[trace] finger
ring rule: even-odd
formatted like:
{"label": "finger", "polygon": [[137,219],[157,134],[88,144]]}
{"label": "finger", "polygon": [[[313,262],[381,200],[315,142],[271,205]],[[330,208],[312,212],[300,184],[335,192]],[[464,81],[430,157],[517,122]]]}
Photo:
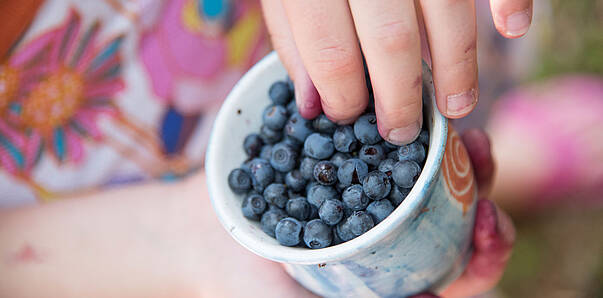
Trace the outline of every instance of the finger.
{"label": "finger", "polygon": [[465,270],[461,277],[448,287],[441,295],[445,297],[467,297],[476,295],[487,291],[495,286],[500,279],[503,273],[511,253],[515,237],[515,231],[511,220],[504,212],[499,209],[489,200],[480,200],[477,204],[477,211],[473,237],[474,252]]}
{"label": "finger", "polygon": [[295,99],[300,113],[303,117],[311,119],[317,116],[321,112],[320,103],[320,98],[317,91],[309,77],[304,66],[298,51],[290,28],[288,22],[284,8],[280,0],[262,0],[262,7],[264,15],[273,46],[280,58],[294,83],[295,89]]}
{"label": "finger", "polygon": [[422,121],[422,105],[421,94],[422,84],[421,73],[422,69],[420,35],[413,1],[405,0],[383,0],[377,1],[351,0],[349,2],[356,28],[368,66],[375,98],[375,107],[380,133],[389,142],[400,145],[412,142],[420,132]]}
{"label": "finger", "polygon": [[322,109],[329,118],[339,123],[350,123],[365,110],[368,100],[368,93],[365,82],[361,53],[347,1],[343,0],[308,0],[304,1],[283,1],[284,5],[298,50],[310,77],[314,83],[321,98]]}
{"label": "finger", "polygon": [[477,103],[478,95],[477,72],[475,4],[473,0],[459,0],[455,1],[443,0],[421,0],[421,4],[429,41],[433,70],[433,76],[437,102],[440,112],[449,118],[462,118],[471,112]]}
{"label": "finger", "polygon": [[533,0],[490,0],[490,4],[493,18],[497,30],[504,36],[508,38],[517,38],[523,36],[528,30],[530,26],[532,17],[533,4]]}
{"label": "finger", "polygon": [[495,164],[493,158],[489,139],[485,132],[479,129],[471,129],[464,132],[462,136],[462,140],[466,147],[472,164],[474,169],[474,174],[476,178],[480,197],[484,197],[488,195],[491,189],[495,171]]}
{"label": "finger", "polygon": [[415,4],[416,14],[418,22],[419,28],[419,32],[421,40],[421,54],[422,58],[431,70],[432,66],[431,59],[431,55],[429,49],[429,43],[427,38],[427,34],[421,6],[419,5],[417,0],[415,0]]}

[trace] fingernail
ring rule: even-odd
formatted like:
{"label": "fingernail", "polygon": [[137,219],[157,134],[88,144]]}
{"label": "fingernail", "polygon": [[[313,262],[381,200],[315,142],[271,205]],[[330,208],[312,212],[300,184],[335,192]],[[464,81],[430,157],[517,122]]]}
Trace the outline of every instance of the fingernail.
{"label": "fingernail", "polygon": [[515,37],[521,36],[527,32],[529,28],[530,24],[530,14],[528,9],[523,11],[517,12],[512,14],[507,17],[505,26],[507,35]]}
{"label": "fingernail", "polygon": [[415,140],[420,132],[421,126],[420,122],[417,121],[405,127],[397,128],[391,130],[387,135],[387,141],[393,144],[398,145],[404,145],[409,143]]}
{"label": "fingernail", "polygon": [[477,100],[475,89],[471,89],[471,90],[457,94],[447,96],[447,115],[450,117],[461,116],[466,114],[471,111]]}

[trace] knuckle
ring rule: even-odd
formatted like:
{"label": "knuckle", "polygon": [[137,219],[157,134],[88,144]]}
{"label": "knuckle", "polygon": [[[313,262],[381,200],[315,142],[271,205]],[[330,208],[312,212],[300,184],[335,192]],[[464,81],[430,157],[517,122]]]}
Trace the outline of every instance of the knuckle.
{"label": "knuckle", "polygon": [[404,52],[420,46],[420,41],[418,32],[414,32],[404,21],[392,21],[390,22],[385,22],[377,26],[374,31],[374,37],[379,47],[383,49],[385,53],[393,53]]}

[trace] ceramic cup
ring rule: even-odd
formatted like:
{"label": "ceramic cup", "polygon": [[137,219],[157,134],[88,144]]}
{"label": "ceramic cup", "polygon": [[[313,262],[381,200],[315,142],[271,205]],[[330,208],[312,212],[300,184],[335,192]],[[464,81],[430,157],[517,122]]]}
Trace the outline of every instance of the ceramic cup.
{"label": "ceramic cup", "polygon": [[438,292],[461,274],[471,254],[471,245],[477,190],[468,154],[459,136],[448,124],[436,107],[432,79],[429,69],[425,66],[423,72],[425,115],[431,137],[425,166],[413,189],[402,203],[386,219],[364,234],[350,241],[334,246],[316,250],[283,246],[262,231],[258,222],[250,221],[243,216],[241,210],[242,197],[233,193],[228,187],[227,176],[231,170],[240,166],[246,157],[241,143],[248,133],[260,131],[262,110],[269,104],[268,89],[273,82],[285,79],[287,74],[277,55],[272,52],[252,68],[236,85],[226,99],[215,121],[206,159],[206,171],[210,196],[219,220],[236,241],[254,253],[269,260],[283,263],[288,273],[301,284],[318,295],[329,297],[402,297],[426,291]]}

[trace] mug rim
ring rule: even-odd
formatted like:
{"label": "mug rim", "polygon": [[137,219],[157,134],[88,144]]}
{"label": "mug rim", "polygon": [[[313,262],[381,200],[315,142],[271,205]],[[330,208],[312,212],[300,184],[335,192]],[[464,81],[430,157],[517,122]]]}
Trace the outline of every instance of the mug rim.
{"label": "mug rim", "polygon": [[311,249],[305,248],[267,245],[264,241],[236,227],[234,216],[227,206],[221,202],[226,198],[219,198],[219,193],[214,188],[217,183],[212,182],[216,179],[227,179],[219,175],[220,171],[217,157],[220,152],[216,149],[215,140],[217,131],[229,131],[220,128],[228,126],[228,120],[230,116],[226,113],[237,103],[237,98],[243,97],[246,89],[253,88],[254,84],[264,71],[275,64],[282,64],[276,52],[273,51],[256,63],[235,85],[226,98],[215,119],[208,144],[205,165],[207,184],[211,203],[219,220],[228,233],[240,244],[257,255],[281,263],[309,265],[341,261],[368,249],[409,221],[418,213],[436,179],[441,166],[446,144],[448,131],[448,121],[438,110],[435,97],[432,75],[428,66],[423,61],[423,88],[429,92],[430,102],[430,108],[426,111],[431,114],[430,142],[424,167],[415,185],[407,196],[397,208],[384,220],[365,233],[349,241],[321,249]]}

